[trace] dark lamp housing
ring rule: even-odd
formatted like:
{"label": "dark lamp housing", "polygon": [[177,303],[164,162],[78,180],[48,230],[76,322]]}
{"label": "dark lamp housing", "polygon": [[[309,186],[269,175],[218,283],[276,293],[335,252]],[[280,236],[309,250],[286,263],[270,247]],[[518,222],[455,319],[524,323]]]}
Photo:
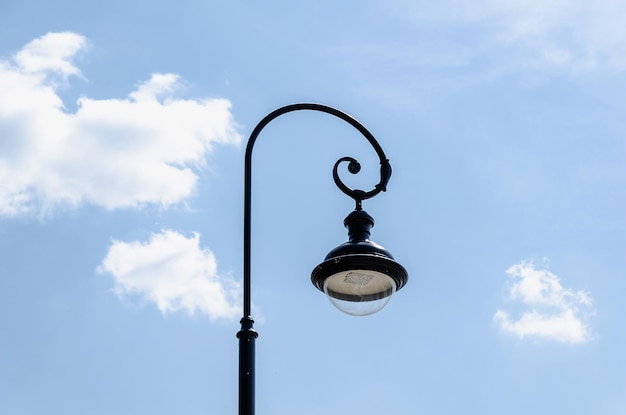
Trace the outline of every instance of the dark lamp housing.
{"label": "dark lamp housing", "polygon": [[370,230],[374,224],[373,218],[363,210],[355,210],[349,214],[344,221],[344,225],[348,228],[349,240],[331,251],[326,257],[324,261],[313,270],[311,277],[313,284],[327,295],[332,304],[342,311],[351,315],[362,316],[372,314],[380,310],[387,304],[394,293],[405,285],[408,279],[407,271],[400,265],[386,249],[374,242],[369,240]]}

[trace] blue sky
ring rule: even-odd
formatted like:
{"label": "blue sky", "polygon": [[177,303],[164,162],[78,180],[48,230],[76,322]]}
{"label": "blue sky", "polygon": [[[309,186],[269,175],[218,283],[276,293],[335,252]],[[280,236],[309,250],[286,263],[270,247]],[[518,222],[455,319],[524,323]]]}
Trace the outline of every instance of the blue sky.
{"label": "blue sky", "polygon": [[369,188],[378,181],[376,155],[361,136],[345,123],[319,113],[292,113],[275,120],[261,134],[254,153],[252,255],[253,308],[257,331],[257,414],[589,414],[626,414],[624,263],[626,255],[626,101],[626,4],[618,1],[446,1],[276,2],[102,2],[7,0],[0,7],[0,413],[10,415],[236,414],[237,392],[237,333],[241,302],[243,210],[243,155],[246,139],[258,121],[277,107],[298,102],[320,102],[351,113],[376,136],[395,170],[386,192],[363,204],[376,221],[371,238],[388,248],[409,273],[409,282],[379,314],[358,318],[339,313],[309,281],[310,272],[329,251],[347,238],[342,222],[354,205],[332,183],[332,165],[342,156],[360,159],[364,172],[345,180],[355,187]]}

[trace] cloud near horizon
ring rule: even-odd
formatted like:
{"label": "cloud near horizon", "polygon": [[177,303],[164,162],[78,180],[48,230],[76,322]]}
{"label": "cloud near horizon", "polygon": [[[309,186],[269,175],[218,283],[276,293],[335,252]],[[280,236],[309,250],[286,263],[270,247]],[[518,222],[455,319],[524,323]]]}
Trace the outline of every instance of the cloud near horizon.
{"label": "cloud near horizon", "polygon": [[231,104],[227,99],[181,99],[174,96],[180,81],[177,74],[154,74],[126,97],[97,100],[82,95],[75,113],[68,113],[58,92],[71,76],[82,76],[72,59],[89,44],[84,36],[69,32],[47,34],[27,44],[10,59],[0,59],[0,182],[0,217],[27,214],[44,215],[59,207],[89,204],[109,209],[139,207],[149,204],[167,206],[178,203],[193,194],[198,178],[194,170],[202,167],[214,144],[239,145],[241,138],[230,110]]}
{"label": "cloud near horizon", "polygon": [[200,234],[194,233],[190,239],[173,230],[164,230],[159,233],[152,234],[148,242],[135,241],[131,242],[114,241],[109,247],[107,254],[98,268],[99,273],[111,274],[115,282],[114,291],[121,297],[138,297],[154,303],[163,314],[181,311],[193,316],[197,312],[207,315],[211,319],[234,319],[240,312],[240,283],[228,277],[218,273],[216,258],[210,250],[201,248],[199,242]]}
{"label": "cloud near horizon", "polygon": [[566,343],[578,344],[588,342],[591,338],[591,330],[586,321],[586,316],[591,313],[592,301],[589,294],[583,290],[575,291],[563,288],[559,277],[547,270],[537,270],[532,262],[524,261],[510,267],[507,271],[508,277],[513,281],[509,290],[509,299],[521,304],[524,310],[517,319],[511,317],[509,313],[501,309],[496,311],[493,318],[496,325],[503,331],[514,335],[520,338],[541,338]]}

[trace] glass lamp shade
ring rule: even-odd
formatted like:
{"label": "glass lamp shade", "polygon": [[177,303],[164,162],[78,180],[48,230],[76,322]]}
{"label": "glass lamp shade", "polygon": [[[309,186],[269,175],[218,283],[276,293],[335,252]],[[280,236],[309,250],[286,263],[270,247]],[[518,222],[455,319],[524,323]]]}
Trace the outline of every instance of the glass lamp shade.
{"label": "glass lamp shade", "polygon": [[327,295],[332,304],[340,310],[350,315],[363,316],[375,313],[383,308],[389,301],[392,295],[406,284],[408,277],[406,270],[394,260],[390,253],[383,247],[367,239],[370,234],[369,230],[373,225],[373,219],[363,211],[353,211],[344,222],[349,229],[350,240],[334,249],[326,256],[325,261],[316,267],[313,271],[311,277],[313,284]]}

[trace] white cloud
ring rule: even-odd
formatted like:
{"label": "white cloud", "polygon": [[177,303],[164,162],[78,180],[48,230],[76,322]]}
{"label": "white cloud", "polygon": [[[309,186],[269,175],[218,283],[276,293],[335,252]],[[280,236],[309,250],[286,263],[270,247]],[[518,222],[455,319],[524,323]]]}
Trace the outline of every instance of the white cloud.
{"label": "white cloud", "polygon": [[198,233],[189,238],[169,229],[153,235],[147,243],[137,241],[131,242],[113,241],[98,270],[103,273],[109,273],[115,279],[115,292],[120,296],[138,296],[155,303],[162,313],[181,311],[193,315],[196,311],[205,314],[212,319],[233,319],[240,313],[240,284],[218,273],[216,259],[211,251],[200,248]]}
{"label": "white cloud", "polygon": [[22,72],[32,74],[56,73],[65,78],[71,75],[80,75],[80,70],[72,64],[71,60],[77,52],[86,46],[86,39],[80,35],[70,32],[62,32],[60,33],[50,33],[32,41],[24,47],[21,51],[17,53],[14,59]]}
{"label": "white cloud", "polygon": [[592,302],[588,293],[582,290],[574,291],[563,288],[559,277],[547,270],[535,269],[533,262],[522,262],[511,267],[507,271],[508,277],[513,280],[509,290],[510,300],[517,301],[523,306],[524,310],[517,319],[512,319],[509,313],[503,310],[497,310],[494,316],[494,321],[501,330],[515,335],[521,338],[531,337],[548,339],[566,343],[583,343],[591,339],[591,331],[585,321],[585,316],[591,313]]}
{"label": "white cloud", "polygon": [[449,0],[441,2],[417,3],[405,0],[398,0],[399,12],[417,22],[419,26],[437,24],[442,27],[452,28],[451,39],[458,33],[469,35],[460,37],[457,54],[466,55],[471,47],[472,62],[483,60],[496,63],[508,70],[523,68],[549,69],[576,75],[601,68],[620,71],[626,68],[626,2],[619,0],[599,0],[592,2],[585,0],[480,0],[469,2],[462,0]]}
{"label": "white cloud", "polygon": [[156,204],[166,206],[177,203],[193,194],[198,177],[193,169],[201,167],[213,144],[239,144],[241,139],[230,111],[230,101],[223,99],[180,99],[175,97],[179,79],[176,74],[155,74],[125,98],[97,100],[82,96],[78,102],[79,106],[75,113],[67,113],[57,91],[60,86],[52,79],[80,75],[80,71],[72,62],[73,56],[87,44],[85,37],[72,33],[50,33],[29,43],[10,60],[0,60],[0,184],[0,217],[29,213],[45,213],[58,206],[74,206],[85,203],[112,209]]}
{"label": "white cloud", "polygon": [[567,69],[572,73],[586,72],[601,67],[622,70],[626,69],[626,27],[623,23],[626,19],[626,3],[618,0],[600,0],[593,2],[578,0],[559,1],[523,0],[504,2],[496,2],[491,0],[486,3],[491,15],[487,18],[497,22],[499,34],[503,40],[523,47],[526,55],[525,62],[529,65],[560,67]]}

